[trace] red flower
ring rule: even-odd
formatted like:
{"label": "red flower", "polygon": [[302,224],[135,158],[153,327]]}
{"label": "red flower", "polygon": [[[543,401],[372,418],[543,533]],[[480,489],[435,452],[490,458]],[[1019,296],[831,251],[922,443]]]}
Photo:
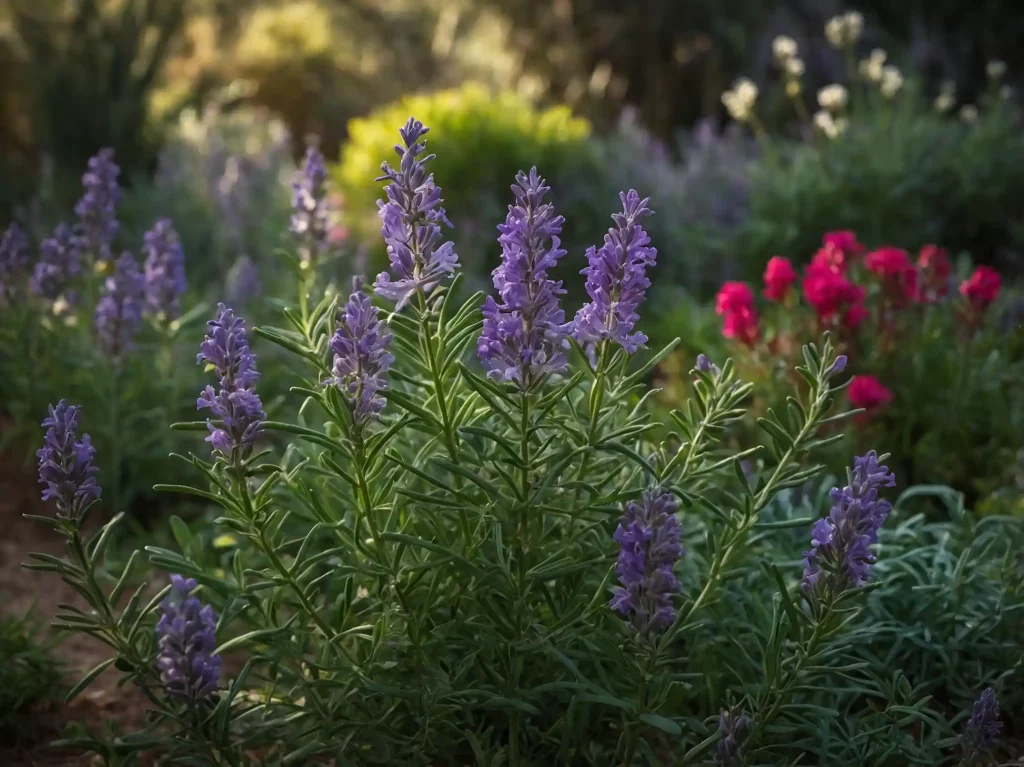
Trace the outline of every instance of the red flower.
{"label": "red flower", "polygon": [[792,285],[797,279],[797,274],[788,258],[774,256],[769,261],[764,272],[765,296],[774,301],[784,301]]}
{"label": "red flower", "polygon": [[734,338],[751,345],[759,336],[758,324],[759,318],[754,306],[754,295],[749,286],[741,282],[726,282],[716,296],[716,313],[724,316],[723,335],[727,338]]}
{"label": "red flower", "polygon": [[847,309],[843,317],[843,322],[844,326],[850,329],[855,329],[861,325],[869,317],[869,313],[863,303],[856,303]]}
{"label": "red flower", "polygon": [[859,254],[864,251],[864,246],[858,242],[855,233],[851,230],[840,230],[827,233],[823,236],[822,241],[824,246],[831,246],[839,250],[848,258]]}
{"label": "red flower", "polygon": [[901,301],[908,298],[912,298],[916,295],[917,271],[908,254],[905,250],[893,247],[885,247],[866,254],[864,263],[867,269],[882,278],[885,284],[885,288],[890,297]]}
{"label": "red flower", "polygon": [[815,253],[811,261],[811,266],[825,268],[837,274],[845,274],[848,263],[847,254],[840,248],[832,244],[826,244]]}
{"label": "red flower", "polygon": [[864,292],[862,288],[853,283],[842,274],[835,271],[823,263],[812,263],[806,268],[803,283],[804,299],[810,304],[821,319],[830,320],[863,300]]}
{"label": "red flower", "polygon": [[960,285],[960,292],[970,303],[976,309],[983,310],[996,300],[1001,288],[1001,277],[996,270],[988,266],[979,266],[969,278]]}
{"label": "red flower", "polygon": [[848,389],[848,397],[851,404],[854,408],[863,408],[869,413],[887,405],[892,401],[892,393],[874,377],[869,375],[858,375],[853,378]]}
{"label": "red flower", "polygon": [[917,300],[931,303],[948,294],[949,286],[949,277],[952,270],[952,266],[944,249],[935,245],[926,245],[921,250],[917,260],[918,278]]}

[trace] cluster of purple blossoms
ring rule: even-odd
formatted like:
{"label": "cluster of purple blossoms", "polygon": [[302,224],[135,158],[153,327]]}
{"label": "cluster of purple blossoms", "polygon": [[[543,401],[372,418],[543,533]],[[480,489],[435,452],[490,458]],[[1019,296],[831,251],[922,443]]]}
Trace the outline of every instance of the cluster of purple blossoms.
{"label": "cluster of purple blossoms", "polygon": [[119,227],[116,217],[116,207],[120,197],[118,178],[121,170],[114,161],[114,150],[105,147],[88,161],[87,169],[82,178],[82,182],[85,192],[73,209],[78,219],[78,227],[80,234],[80,247],[96,261],[108,261],[111,257],[110,245],[118,232]]}
{"label": "cluster of purple blossoms", "polygon": [[849,485],[841,489],[833,488],[830,494],[833,504],[828,517],[817,521],[811,531],[812,549],[805,553],[803,587],[806,592],[814,594],[825,588],[835,595],[848,588],[861,586],[868,580],[875,558],[870,549],[871,545],[877,543],[879,530],[892,509],[890,502],[878,497],[880,488],[895,486],[895,477],[885,465],[880,465],[876,451],[869,451],[865,456],[855,458]]}
{"label": "cluster of purple blossoms", "polygon": [[163,218],[156,221],[153,227],[145,233],[143,246],[145,278],[146,300],[150,311],[168,318],[176,318],[180,310],[180,299],[186,288],[184,255],[180,240],[170,219]]}
{"label": "cluster of purple blossoms", "polygon": [[262,284],[258,269],[253,261],[247,256],[243,255],[236,260],[227,274],[225,290],[229,303],[236,305],[244,304],[262,293]]}
{"label": "cluster of purple blossoms", "polygon": [[994,748],[1002,729],[999,706],[993,689],[990,687],[985,689],[973,706],[971,715],[957,741],[962,751],[965,763],[969,765],[980,763],[984,756]]}
{"label": "cluster of purple blossoms", "polygon": [[679,584],[673,572],[675,563],[684,552],[680,540],[680,527],[676,517],[677,505],[671,494],[661,488],[645,491],[640,501],[630,502],[613,538],[621,546],[616,569],[622,587],[616,589],[609,605],[623,616],[630,616],[634,627],[641,635],[663,630],[670,626],[676,618],[676,610],[670,598],[679,591]]}
{"label": "cluster of purple blossoms", "polygon": [[338,325],[330,344],[334,357],[331,382],[338,386],[348,402],[353,419],[357,427],[378,416],[386,401],[378,393],[387,389],[386,374],[395,358],[388,350],[392,339],[387,324],[378,319],[378,309],[372,305],[368,297],[361,289],[361,280],[356,280],[353,292],[338,319]]}
{"label": "cluster of purple blossoms", "polygon": [[373,287],[379,295],[396,302],[396,310],[400,310],[417,290],[427,294],[460,265],[452,241],[442,243],[442,224],[452,227],[441,204],[441,189],[436,186],[432,174],[428,174],[425,166],[435,155],[421,156],[427,146],[419,140],[430,130],[411,117],[400,132],[404,145],[394,146],[401,162],[397,170],[385,162],[382,166],[383,175],[375,180],[390,182],[385,189],[387,200],[378,201],[379,216],[383,222],[381,231],[387,247],[391,273],[380,272]]}
{"label": "cluster of purple blossoms", "polygon": [[91,445],[89,436],[84,434],[79,441],[77,435],[79,407],[67,405],[62,399],[56,407],[50,405],[49,416],[41,424],[46,430],[44,446],[37,451],[40,483],[46,486],[42,494],[42,501],[56,500],[57,516],[64,519],[80,519],[89,505],[100,497],[101,491],[95,477],[99,470],[92,464],[95,448]]}
{"label": "cluster of purple blossoms", "polygon": [[620,194],[623,211],[612,216],[615,226],[609,229],[601,248],[590,247],[587,252],[588,266],[579,273],[586,276],[586,289],[591,300],[577,312],[574,322],[573,336],[582,344],[596,344],[610,338],[632,354],[648,340],[642,332],[632,333],[639,316],[636,310],[645,299],[645,294],[651,283],[646,274],[647,269],[655,265],[657,250],[650,246],[651,239],[638,221],[653,212],[647,206],[649,198],[641,199],[634,189]]}
{"label": "cluster of purple blossoms", "polygon": [[307,148],[303,168],[293,186],[293,206],[294,212],[291,218],[290,230],[300,241],[300,257],[305,264],[315,264],[329,248],[328,236],[331,220],[327,180],[327,171],[324,158],[315,143],[311,142]]}
{"label": "cluster of purple blossoms", "polygon": [[30,280],[30,290],[35,295],[54,300],[63,295],[70,301],[73,297],[67,294],[67,289],[71,280],[81,272],[81,256],[78,246],[71,230],[66,224],[62,223],[56,227],[52,236],[42,241],[40,245],[40,256]]}
{"label": "cluster of purple blossoms", "polygon": [[0,240],[0,301],[8,298],[14,291],[16,283],[28,265],[29,261],[29,241],[26,234],[17,223],[12,222],[8,227]]}
{"label": "cluster of purple blossoms", "polygon": [[100,342],[105,353],[115,360],[126,350],[131,348],[132,340],[142,321],[145,292],[145,281],[136,259],[130,252],[123,252],[116,262],[114,273],[105,280],[105,293],[97,303],[95,311],[95,325]]}
{"label": "cluster of purple blossoms", "polygon": [[722,735],[717,744],[714,760],[715,767],[737,767],[741,764],[740,759],[743,741],[752,721],[748,716],[731,712],[724,709],[720,712],[718,731]]}
{"label": "cluster of purple blossoms", "polygon": [[499,225],[499,242],[502,248],[502,263],[492,272],[493,284],[498,293],[498,300],[489,295],[483,307],[484,324],[478,343],[478,355],[489,376],[497,381],[514,381],[524,390],[528,390],[545,374],[564,372],[567,366],[565,350],[568,346],[569,326],[565,324],[558,296],[564,293],[561,282],[548,279],[548,272],[566,252],[559,247],[563,217],[555,215],[553,205],[542,200],[550,189],[534,167],[528,175],[520,171],[512,188],[517,203],[510,207],[504,224]]}
{"label": "cluster of purple blossoms", "polygon": [[208,385],[197,400],[197,409],[209,408],[214,416],[223,423],[219,426],[208,420],[210,435],[205,439],[228,460],[242,459],[261,434],[266,417],[259,397],[254,389],[260,375],[255,368],[255,358],[249,348],[244,320],[221,302],[217,318],[208,322],[209,330],[196,361],[201,364],[205,362],[213,366],[220,377],[220,389],[216,390]]}
{"label": "cluster of purple blossoms", "polygon": [[159,651],[156,664],[168,695],[193,703],[207,696],[217,688],[221,673],[221,656],[213,654],[216,647],[216,616],[211,606],[203,606],[198,598],[189,594],[196,588],[197,582],[175,574],[171,576],[172,589],[161,605],[163,613],[156,627]]}

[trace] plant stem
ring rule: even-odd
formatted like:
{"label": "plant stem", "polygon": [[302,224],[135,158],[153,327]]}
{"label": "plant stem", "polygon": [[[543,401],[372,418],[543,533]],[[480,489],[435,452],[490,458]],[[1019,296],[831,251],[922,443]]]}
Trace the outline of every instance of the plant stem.
{"label": "plant stem", "polygon": [[111,371],[110,431],[111,437],[111,509],[112,515],[119,513],[121,500],[121,446],[120,423],[120,365],[116,361]]}

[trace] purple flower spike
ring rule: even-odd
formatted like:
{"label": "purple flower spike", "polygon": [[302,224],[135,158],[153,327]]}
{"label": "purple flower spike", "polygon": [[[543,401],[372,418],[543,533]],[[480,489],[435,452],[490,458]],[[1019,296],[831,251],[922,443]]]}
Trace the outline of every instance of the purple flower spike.
{"label": "purple flower spike", "polygon": [[738,715],[727,710],[722,710],[719,719],[718,731],[722,736],[717,745],[714,760],[715,767],[739,767],[743,741],[752,721],[748,716],[742,714]]}
{"label": "purple flower spike", "polygon": [[230,269],[226,279],[226,291],[229,302],[236,304],[244,304],[262,294],[262,284],[257,266],[249,257],[243,255],[237,259]]}
{"label": "purple flower spike", "polygon": [[29,240],[25,233],[17,224],[12,222],[0,239],[0,300],[7,300],[15,291],[16,285],[29,264]]}
{"label": "purple flower spike", "polygon": [[326,165],[324,159],[315,142],[310,142],[307,149],[303,168],[293,186],[293,214],[291,218],[290,230],[298,238],[300,258],[305,264],[315,264],[326,252],[329,246],[328,235],[331,223],[331,213],[329,202]]}
{"label": "purple flower spike", "polygon": [[137,261],[131,253],[125,252],[117,259],[114,274],[105,280],[105,293],[97,303],[95,313],[95,325],[104,352],[113,359],[118,359],[123,352],[131,348],[133,338],[141,323],[144,303],[145,283]]}
{"label": "purple flower spike", "polygon": [[375,181],[390,181],[385,190],[387,200],[377,202],[390,264],[390,272],[381,272],[373,287],[379,295],[396,302],[396,311],[400,310],[416,292],[428,293],[460,266],[452,241],[443,242],[441,225],[452,226],[442,205],[441,189],[435,185],[433,175],[427,173],[425,166],[435,155],[421,156],[426,149],[426,143],[419,140],[430,130],[412,117],[400,131],[403,144],[394,146],[401,161],[397,170],[386,162],[382,164],[382,175]]}
{"label": "purple flower spike", "polygon": [[100,497],[101,490],[95,478],[98,470],[93,464],[94,449],[87,434],[79,441],[77,437],[79,406],[68,406],[62,399],[56,407],[50,406],[49,415],[41,424],[46,430],[44,446],[37,451],[40,484],[47,485],[42,494],[43,501],[55,499],[58,517],[64,519],[80,519],[89,505]]}
{"label": "purple flower spike", "polygon": [[361,280],[355,280],[353,292],[338,319],[337,329],[331,341],[334,358],[331,380],[345,396],[352,413],[354,423],[358,426],[378,417],[386,402],[378,393],[387,389],[386,374],[395,358],[388,351],[392,338],[387,325],[378,318],[378,310],[361,289]]}
{"label": "purple flower spike", "polygon": [[671,494],[663,489],[645,490],[640,502],[630,502],[613,538],[621,546],[616,569],[622,586],[616,589],[609,605],[623,616],[631,616],[633,626],[642,635],[667,629],[676,619],[676,611],[670,598],[680,590],[673,571],[675,563],[684,552],[680,540],[680,528],[676,517],[677,505]]}
{"label": "purple flower spike", "polygon": [[87,169],[82,178],[82,182],[85,192],[73,209],[78,218],[79,242],[81,249],[98,262],[108,261],[111,257],[110,245],[120,229],[116,218],[116,207],[121,195],[118,180],[120,168],[114,161],[114,149],[104,148],[88,161]]}
{"label": "purple flower spike", "polygon": [[54,301],[63,294],[67,297],[69,282],[81,272],[80,253],[71,229],[62,223],[56,227],[52,236],[44,240],[40,246],[40,259],[37,263],[30,282],[30,290],[34,294]]}
{"label": "purple flower spike", "polygon": [[153,313],[171,319],[177,317],[180,311],[180,299],[186,288],[184,253],[178,236],[170,219],[163,218],[158,220],[150,230],[145,233],[143,251],[145,258],[145,282],[147,305]]}
{"label": "purple flower spike", "polygon": [[990,687],[985,689],[973,706],[972,713],[957,741],[963,753],[966,764],[971,765],[978,764],[995,746],[1002,729],[999,706],[993,689]]}
{"label": "purple flower spike", "polygon": [[254,443],[262,434],[266,418],[259,395],[253,390],[260,374],[255,370],[255,358],[249,348],[244,321],[221,302],[217,318],[208,322],[209,331],[200,348],[197,363],[210,363],[220,375],[220,389],[216,390],[208,385],[197,400],[197,409],[209,408],[214,417],[223,421],[220,427],[208,420],[209,435],[206,440],[229,461],[244,459]]}
{"label": "purple flower spike", "polygon": [[892,509],[891,503],[878,497],[879,488],[895,486],[895,478],[884,465],[880,465],[876,451],[871,451],[864,456],[855,458],[850,484],[842,489],[833,488],[830,494],[833,504],[828,517],[817,521],[811,531],[812,549],[805,553],[803,587],[808,594],[818,594],[823,588],[837,594],[846,589],[860,587],[868,580],[875,558],[869,547],[878,542],[878,532]]}
{"label": "purple flower spike", "polygon": [[215,691],[220,679],[222,662],[220,656],[213,653],[216,648],[216,616],[211,606],[202,604],[198,598],[189,594],[196,588],[196,581],[175,574],[171,576],[172,589],[161,605],[163,613],[156,627],[159,651],[157,664],[165,689],[170,696],[195,703]]}
{"label": "purple flower spike", "polygon": [[520,171],[512,188],[517,203],[509,208],[505,223],[499,226],[499,242],[502,248],[502,263],[491,273],[498,298],[488,297],[483,307],[484,323],[478,343],[478,355],[490,378],[500,381],[514,381],[527,392],[545,375],[564,372],[567,366],[564,350],[568,347],[568,330],[558,298],[564,291],[561,282],[548,279],[548,272],[566,252],[559,247],[563,217],[555,215],[553,205],[542,200],[550,189],[534,167],[528,176]]}
{"label": "purple flower spike", "polygon": [[649,198],[641,199],[634,189],[627,193],[620,193],[623,211],[612,216],[615,226],[610,228],[600,249],[592,247],[587,250],[588,266],[580,272],[587,277],[586,288],[591,300],[578,311],[574,321],[574,336],[582,344],[595,344],[610,338],[631,354],[646,343],[647,337],[642,333],[631,333],[639,317],[637,309],[645,299],[645,294],[651,283],[646,274],[647,269],[655,264],[657,252],[650,244],[650,238],[638,221],[653,212],[647,206]]}

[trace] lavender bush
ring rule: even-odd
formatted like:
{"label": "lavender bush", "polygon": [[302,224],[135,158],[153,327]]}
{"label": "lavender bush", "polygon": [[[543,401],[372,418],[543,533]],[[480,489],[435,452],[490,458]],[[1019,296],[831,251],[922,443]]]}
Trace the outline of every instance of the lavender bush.
{"label": "lavender bush", "polygon": [[[964,727],[953,724],[986,684],[1013,698],[1014,651],[1002,643],[1024,601],[1020,559],[998,573],[956,571],[980,593],[950,614],[984,605],[989,624],[970,660],[943,676],[893,664],[901,649],[877,656],[895,620],[876,620],[918,596],[900,582],[908,570],[925,589],[938,585],[948,558],[1010,558],[1023,537],[1019,523],[960,514],[945,532],[941,564],[930,563],[934,547],[907,543],[928,534],[889,491],[892,476],[877,453],[851,458],[851,475],[819,499],[813,492],[819,452],[840,437],[821,437],[821,427],[851,414],[832,412],[845,364],[828,339],[805,348],[799,386],[784,412],[763,415],[763,444],[738,447],[731,436],[752,387],[738,378],[732,361],[702,359],[691,373],[695,395],[664,424],[652,421],[648,375],[673,347],[648,351],[640,314],[658,257],[643,224],[649,201],[629,189],[602,244],[585,255],[565,253],[558,240],[562,223],[537,168],[515,176],[506,221],[497,228],[502,259],[492,273],[494,294],[463,296],[440,189],[428,172],[424,126],[412,119],[401,129],[400,168],[384,165],[381,219],[391,265],[369,291],[359,279],[347,296],[307,275],[282,327],[250,327],[232,308],[220,305],[197,357],[220,381],[197,392],[202,419],[173,425],[195,439],[185,461],[197,480],[158,489],[199,499],[217,510],[210,527],[171,520],[177,550],[150,545],[121,568],[108,568],[104,552],[117,517],[87,538],[81,525],[96,495],[90,452],[65,404],[53,412],[43,477],[58,515],[41,518],[69,540],[68,558],[37,555],[30,567],[59,573],[93,609],[68,608],[58,624],[109,644],[113,654],[74,687],[71,698],[111,666],[144,692],[151,709],[145,730],[111,741],[105,733],[81,731],[64,742],[118,763],[151,750],[168,762],[203,764],[587,764],[944,764],[998,751],[996,713],[987,696]],[[295,406],[263,406],[253,348],[280,348],[302,380],[290,389]],[[562,285],[549,272],[563,258],[586,274],[589,301],[567,322]]]}

